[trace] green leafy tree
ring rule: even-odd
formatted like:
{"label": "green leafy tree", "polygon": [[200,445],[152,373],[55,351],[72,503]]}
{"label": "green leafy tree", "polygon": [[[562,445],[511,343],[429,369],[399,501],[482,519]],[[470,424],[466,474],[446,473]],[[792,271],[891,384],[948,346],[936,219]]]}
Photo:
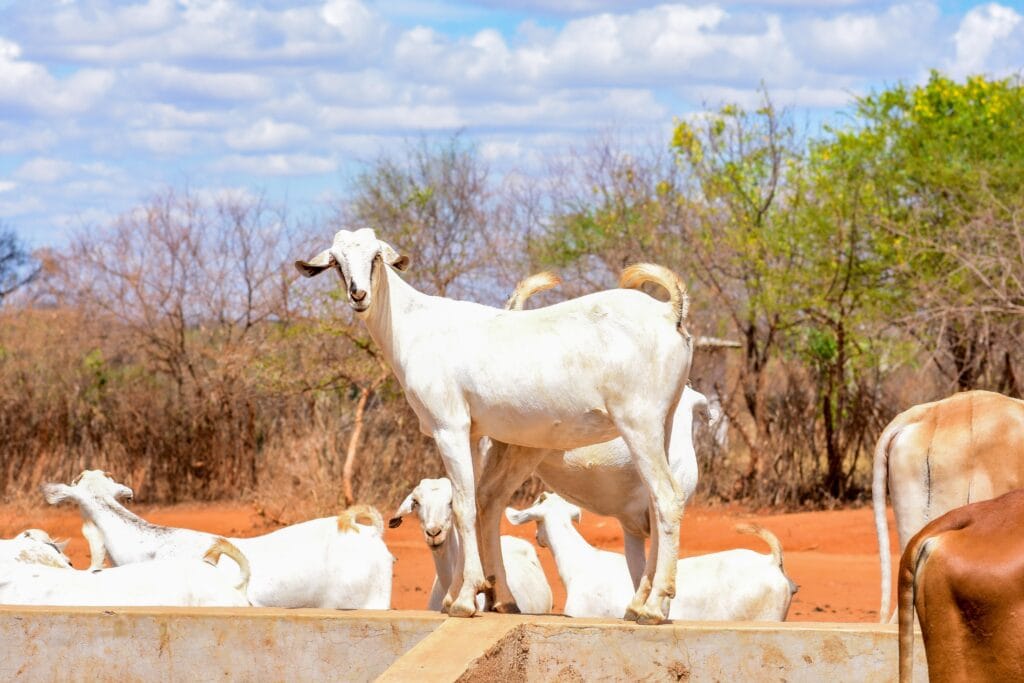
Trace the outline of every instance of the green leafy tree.
{"label": "green leafy tree", "polygon": [[736,493],[741,496],[752,493],[759,485],[759,477],[771,459],[775,426],[769,405],[769,364],[779,353],[785,337],[800,321],[800,311],[792,300],[794,284],[792,277],[803,253],[800,245],[792,240],[793,203],[796,199],[784,182],[788,169],[800,160],[793,128],[765,96],[763,105],[751,113],[731,104],[692,122],[677,121],[671,144],[688,183],[684,200],[691,208],[684,237],[694,275],[708,292],[742,341],[743,362],[739,374],[739,391],[747,418],[734,414],[732,421],[746,445],[750,456]]}
{"label": "green leafy tree", "polygon": [[[978,226],[1010,225],[1024,185],[1024,89],[1018,79],[991,80],[977,75],[959,83],[935,71],[925,85],[910,87],[900,85],[858,100],[855,125],[837,133],[836,143],[859,157],[863,171],[875,187],[877,219],[885,222],[892,235],[900,273],[917,306],[906,314],[907,329],[935,353],[936,364],[961,390],[989,385],[1010,389],[996,377],[1013,377],[1012,354],[1002,353],[1019,332],[1016,322],[1005,315],[1005,306],[992,301],[1002,279],[1000,272],[980,273],[980,262],[994,263],[976,252],[997,244],[997,250],[1020,252],[1013,229],[985,231],[986,241],[979,240]],[[1003,371],[994,367],[1002,354]]]}

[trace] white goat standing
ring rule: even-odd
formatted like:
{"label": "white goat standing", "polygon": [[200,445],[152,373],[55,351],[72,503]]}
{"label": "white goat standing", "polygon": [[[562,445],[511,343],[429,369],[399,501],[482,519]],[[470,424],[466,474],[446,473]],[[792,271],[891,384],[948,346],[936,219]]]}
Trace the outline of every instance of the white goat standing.
{"label": "white goat standing", "polygon": [[56,541],[50,537],[48,533],[39,529],[27,529],[11,539],[0,539],[0,563],[14,562],[43,565],[59,568],[69,568],[73,565],[64,553],[67,546],[68,541]]}
{"label": "white goat standing", "polygon": [[[246,590],[250,575],[248,563],[239,550],[222,538],[216,538],[201,559],[172,559],[156,560],[99,570],[76,570],[72,568],[13,563],[0,565],[0,604],[82,606],[249,606]],[[236,585],[226,573],[218,570],[216,564],[222,554],[237,562],[241,581]]]}
{"label": "white goat standing", "polygon": [[[389,522],[391,528],[400,527],[403,517],[415,513],[419,518],[426,542],[432,553],[436,574],[428,603],[428,610],[439,610],[461,560],[461,544],[458,532],[452,525],[452,485],[447,478],[423,479],[403,501]],[[530,614],[548,614],[552,607],[552,594],[533,545],[521,539],[509,536],[501,536],[503,558],[511,592],[522,612]],[[484,608],[483,593],[477,595],[477,607],[481,612]]]}
{"label": "white goat standing", "polygon": [[[624,550],[634,588],[639,586],[645,563],[645,539],[651,535],[650,495],[631,459],[628,447],[621,437],[610,441],[567,451],[549,451],[538,464],[534,472],[549,490],[556,492],[571,502],[598,514],[617,518],[623,530]],[[710,425],[713,421],[705,395],[686,386],[672,417],[670,446],[668,450],[669,469],[685,504],[694,493],[698,480],[698,469],[694,444],[696,421],[701,420]],[[522,310],[525,303],[533,294],[556,287],[562,280],[550,271],[528,276],[519,282],[506,304],[506,310]],[[504,488],[486,502],[499,510],[521,482],[506,479]],[[489,458],[484,456],[484,470]]]}
{"label": "white goat standing", "polygon": [[350,303],[396,374],[425,434],[434,437],[452,485],[455,524],[463,543],[463,573],[453,580],[443,605],[452,616],[472,616],[476,611],[476,594],[487,588],[481,563],[494,578],[495,611],[518,612],[504,575],[500,543],[500,506],[481,519],[482,557],[477,545],[477,496],[473,465],[481,436],[528,448],[509,458],[510,449],[490,457],[500,461],[479,483],[480,501],[485,504],[510,479],[522,480],[534,470],[540,449],[569,450],[622,436],[656,509],[657,533],[653,542],[665,548],[649,566],[625,616],[646,624],[663,622],[674,593],[682,497],[667,467],[668,423],[686,383],[693,347],[684,326],[688,302],[684,286],[670,270],[645,263],[624,270],[621,285],[633,288],[655,281],[669,292],[668,303],[629,289],[608,290],[533,311],[510,312],[472,303],[425,295],[404,282],[392,268],[404,269],[409,261],[367,229],[336,232],[332,246],[309,261],[295,262],[302,275],[311,277],[333,267],[341,275]]}
{"label": "white goat standing", "polygon": [[[245,554],[252,566],[252,578],[248,587],[249,600],[255,606],[390,609],[393,559],[382,539],[383,521],[375,509],[359,506],[334,517],[316,519],[289,526],[261,536],[227,539]],[[116,566],[157,559],[200,558],[217,536],[201,531],[155,525],[130,512],[118,500],[132,498],[132,489],[116,482],[103,471],[84,471],[72,485],[44,484],[43,490],[48,502],[53,505],[69,499],[78,504],[84,519],[83,532],[90,544],[94,566],[105,551]],[[365,518],[371,525],[355,523]],[[93,526],[92,532],[84,533],[87,526]]]}
{"label": "white goat standing", "polygon": [[[676,597],[672,600],[669,615],[672,619],[717,621],[734,620],[783,621],[796,588],[783,571],[781,547],[776,537],[768,531],[753,525],[740,525],[738,531],[757,535],[767,542],[773,552],[768,555],[745,549],[737,549],[678,560],[678,571],[686,580],[679,583]],[[531,507],[521,511],[506,508],[506,516],[513,525],[536,521],[538,544],[551,550],[567,595],[564,614],[576,617],[616,617],[629,601],[633,591],[624,555],[594,548],[582,536],[571,522],[580,518],[580,509],[553,493],[542,493]]]}

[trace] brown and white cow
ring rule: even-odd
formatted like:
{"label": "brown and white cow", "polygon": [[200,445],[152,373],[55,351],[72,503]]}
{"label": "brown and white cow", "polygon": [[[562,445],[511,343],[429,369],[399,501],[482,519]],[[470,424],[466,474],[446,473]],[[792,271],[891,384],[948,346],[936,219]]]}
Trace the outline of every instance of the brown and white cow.
{"label": "brown and white cow", "polygon": [[993,499],[957,508],[928,524],[911,539],[901,558],[898,592],[899,636],[899,670],[901,683],[912,681],[914,609],[921,624],[930,681],[1024,681],[1024,561],[1024,490],[1017,490]]}
{"label": "brown and white cow", "polygon": [[908,409],[892,420],[880,436],[874,455],[872,494],[881,570],[881,593],[880,622],[889,616],[891,591],[890,548],[885,502],[887,480],[894,510],[900,553],[905,549],[910,538],[929,522],[950,510],[973,502],[986,500],[1024,486],[1024,402],[988,391],[970,391]]}

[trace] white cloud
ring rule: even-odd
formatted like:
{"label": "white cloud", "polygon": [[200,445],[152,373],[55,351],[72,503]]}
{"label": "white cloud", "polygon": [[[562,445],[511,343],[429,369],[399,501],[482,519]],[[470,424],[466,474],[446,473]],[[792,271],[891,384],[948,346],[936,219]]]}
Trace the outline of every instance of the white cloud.
{"label": "white cloud", "polygon": [[364,5],[356,0],[327,0],[322,7],[321,13],[324,20],[333,27],[349,42],[356,43],[364,39],[368,33],[374,33],[379,31],[379,24],[377,19],[371,11]]}
{"label": "white cloud", "polygon": [[[822,111],[847,106],[853,94],[900,80],[915,82],[931,67],[945,66],[957,75],[982,71],[1002,75],[1024,64],[1024,23],[1019,9],[989,3],[953,13],[937,0],[694,0],[688,3],[641,0],[425,0],[417,5],[348,0],[87,0],[16,3],[0,2],[0,153],[32,160],[2,179],[15,184],[19,208],[38,206],[39,225],[53,224],[53,216],[119,210],[159,184],[200,177],[211,186],[287,187],[291,201],[312,199],[334,175],[353,170],[351,160],[370,160],[397,141],[422,134],[463,129],[497,169],[540,168],[570,145],[610,126],[664,137],[674,115],[688,115],[695,106],[733,101],[756,107],[762,81],[777,104]],[[317,187],[308,198],[295,189]]]}
{"label": "white cloud", "polygon": [[62,131],[57,131],[42,124],[38,118],[28,122],[10,123],[0,120],[0,154],[19,154],[31,152],[39,153],[55,147],[60,139]]}
{"label": "white cloud", "polygon": [[[962,20],[953,38],[956,48],[956,55],[950,67],[952,74],[959,77],[984,72],[991,68],[990,58],[996,48],[1005,49],[1010,47],[1008,39],[1021,24],[1022,16],[1012,9],[995,3],[990,3],[970,10]],[[1024,38],[1018,31],[1014,43],[1018,53]]]}
{"label": "white cloud", "polygon": [[55,79],[43,65],[23,60],[21,46],[0,36],[0,104],[17,109],[27,108],[45,116],[79,113],[89,109],[113,86],[114,76],[108,71],[92,69],[80,69],[65,79]]}
{"label": "white cloud", "polygon": [[0,193],[7,192],[14,189],[19,185],[15,182],[9,181],[0,181]]}
{"label": "white cloud", "polygon": [[273,82],[269,78],[253,74],[234,72],[205,72],[155,63],[148,63],[126,72],[126,79],[131,87],[152,97],[177,99],[182,98],[190,99],[195,98],[216,101],[243,101],[263,99],[271,96],[274,91]]}
{"label": "white cloud", "polygon": [[86,8],[87,3],[77,3],[55,11],[40,9],[25,12],[27,29],[43,51],[60,59],[94,63],[128,65],[147,61],[208,59],[237,64],[281,63],[296,60],[344,56],[361,60],[374,53],[382,41],[387,26],[376,13],[358,0],[337,0],[278,7],[226,0],[195,1],[151,0],[147,4],[113,8],[105,3]]}
{"label": "white cloud", "polygon": [[239,172],[267,176],[293,176],[329,173],[337,170],[338,166],[336,161],[328,157],[306,154],[273,154],[269,155],[227,155],[211,165],[213,169],[222,172]]}
{"label": "white cloud", "polygon": [[327,106],[320,108],[317,117],[320,125],[329,129],[351,131],[392,131],[403,130],[411,132],[429,130],[448,130],[465,126],[469,123],[458,105],[453,102],[445,105],[417,105],[393,104],[389,106],[369,107]]}
{"label": "white cloud", "polygon": [[[818,88],[804,87],[802,88],[770,88],[768,92],[775,106],[787,108],[794,107],[807,108],[840,109],[853,103],[854,93],[850,90],[825,87]],[[686,90],[686,94],[693,100],[704,104],[713,109],[727,103],[737,104],[745,109],[752,110],[763,105],[764,91],[754,88],[736,88],[706,85]]]}
{"label": "white cloud", "polygon": [[808,62],[826,70],[868,75],[877,74],[885,76],[905,74],[908,67],[934,57],[938,46],[934,40],[933,28],[940,18],[939,8],[930,0],[891,5],[882,12],[861,11],[845,13],[825,18],[812,18],[794,23],[789,33],[794,49]]}
{"label": "white cloud", "polygon": [[225,138],[229,147],[241,151],[267,151],[296,145],[310,139],[310,133],[305,127],[289,123],[278,122],[268,118],[264,118],[243,129],[230,130]]}
{"label": "white cloud", "polygon": [[0,199],[0,214],[9,217],[41,212],[46,209],[46,205],[41,198],[23,193],[17,193],[13,195],[3,195]]}
{"label": "white cloud", "polygon": [[51,158],[37,157],[22,164],[12,173],[12,177],[25,182],[42,183],[54,183],[66,177],[73,170],[73,164],[64,160]]}
{"label": "white cloud", "polygon": [[699,6],[665,5],[625,14],[601,14],[571,19],[558,31],[535,30],[529,26],[518,35],[519,41],[512,46],[494,30],[483,30],[467,38],[452,40],[430,28],[416,27],[401,34],[393,50],[397,67],[421,81],[448,84],[455,92],[508,99],[531,99],[542,90],[550,92],[561,87],[654,87],[682,79],[739,81],[755,84],[765,72],[792,80],[806,72],[790,51],[779,17],[773,15],[757,16],[750,21],[737,21],[721,8],[711,4]]}
{"label": "white cloud", "polygon": [[523,155],[523,146],[517,141],[500,141],[497,140],[484,143],[480,147],[480,153],[482,158],[489,162],[498,160],[505,161],[517,159]]}
{"label": "white cloud", "polygon": [[132,131],[126,136],[136,146],[162,156],[178,155],[190,149],[196,134],[192,131],[171,129],[145,129]]}

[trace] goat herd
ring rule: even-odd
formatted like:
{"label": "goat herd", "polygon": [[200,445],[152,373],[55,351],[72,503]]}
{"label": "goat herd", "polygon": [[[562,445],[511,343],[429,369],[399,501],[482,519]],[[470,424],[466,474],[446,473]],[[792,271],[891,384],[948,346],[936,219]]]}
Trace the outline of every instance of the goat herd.
{"label": "goat herd", "polygon": [[[780,542],[768,531],[751,525],[737,528],[767,542],[769,554],[737,549],[678,561],[679,520],[698,479],[693,434],[696,421],[709,419],[707,399],[686,385],[694,343],[686,327],[688,299],[680,278],[663,267],[643,263],[624,270],[619,288],[532,310],[522,310],[526,298],[559,282],[547,273],[522,281],[504,310],[420,293],[397,275],[410,262],[368,229],[338,232],[330,248],[296,266],[307,278],[333,268],[341,278],[347,297],[398,378],[425,434],[434,438],[449,477],[422,480],[399,505],[389,525],[415,514],[434,558],[436,577],[427,607],[466,617],[481,611],[548,613],[553,598],[532,543],[499,534],[502,512],[512,524],[536,523],[538,544],[551,550],[567,595],[564,613],[570,616],[621,617],[652,624],[671,619],[720,620],[784,620],[796,587],[784,574]],[[987,392],[968,392],[902,412],[883,432],[874,455],[873,494],[882,572],[882,620],[888,617],[891,593],[885,495],[890,489],[901,551],[899,594],[901,679],[910,675],[914,612],[918,611],[931,675],[1024,680],[1024,628],[1016,618],[1024,590],[1024,491],[993,499],[1024,484],[1024,402]],[[362,506],[251,538],[221,538],[205,532],[152,525],[123,507],[133,492],[104,472],[85,471],[71,484],[45,484],[47,502],[74,501],[81,510],[92,559],[89,571],[73,571],[60,546],[43,531],[30,530],[0,544],[0,604],[100,605],[237,605],[389,609],[393,559],[383,540],[383,519],[374,508]],[[595,549],[575,529],[580,507],[618,519],[624,531],[625,555]],[[524,511],[504,507],[514,491],[533,472],[550,489]],[[665,303],[636,290],[646,282],[668,291]]]}

